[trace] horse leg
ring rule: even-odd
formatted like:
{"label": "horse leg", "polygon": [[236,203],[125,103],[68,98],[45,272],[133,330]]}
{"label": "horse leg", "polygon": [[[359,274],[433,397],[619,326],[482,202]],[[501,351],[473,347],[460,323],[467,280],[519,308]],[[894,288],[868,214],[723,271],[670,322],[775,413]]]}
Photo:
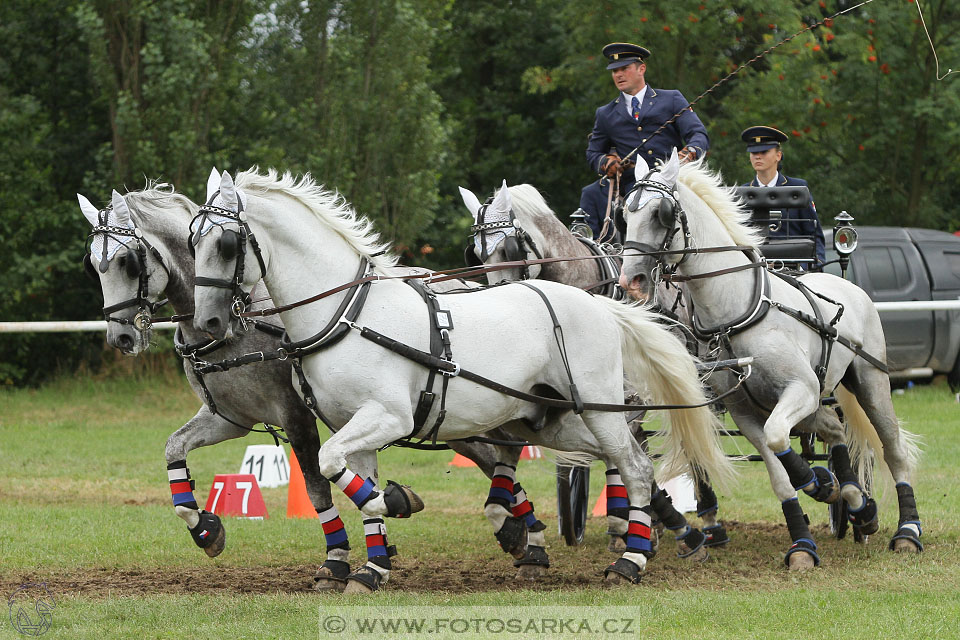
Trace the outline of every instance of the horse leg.
{"label": "horse leg", "polygon": [[320,447],[320,441],[315,419],[311,413],[305,411],[299,415],[288,416],[283,423],[293,450],[302,470],[309,499],[317,512],[326,543],[326,558],[315,574],[313,589],[319,591],[343,591],[347,584],[347,578],[350,572],[349,557],[350,547],[346,530],[336,507],[333,503],[329,481],[320,474],[316,461]]}
{"label": "horse leg", "polygon": [[629,503],[627,491],[624,485],[619,472],[616,468],[608,468],[606,472],[606,501],[607,533],[609,537],[608,550],[619,555],[626,550],[626,539],[629,523]]}
{"label": "horse leg", "polygon": [[768,445],[762,424],[754,415],[743,410],[736,403],[730,403],[728,407],[733,418],[743,434],[754,446],[764,461],[773,490],[780,502],[792,543],[784,558],[785,565],[791,570],[806,570],[819,565],[820,561],[816,546],[789,475],[780,460]]}
{"label": "horse leg", "polygon": [[518,482],[514,486],[514,501],[511,511],[513,517],[523,519],[527,534],[527,543],[522,557],[514,560],[514,566],[518,568],[516,578],[520,580],[535,580],[541,577],[550,566],[548,556],[545,550],[545,533],[546,525],[536,517],[533,503],[529,501],[524,490]]}
{"label": "horse leg", "polygon": [[605,572],[606,584],[638,583],[648,558],[653,556],[650,534],[651,519],[650,492],[653,480],[653,465],[630,432],[622,415],[588,411],[581,417],[569,412],[554,417],[541,429],[535,432],[522,427],[515,430],[531,442],[562,451],[584,452],[604,459],[608,469],[619,469],[628,493],[630,507],[625,551]]}
{"label": "horse leg", "polygon": [[625,582],[638,583],[648,561],[654,554],[651,538],[652,515],[654,511],[651,505],[651,490],[653,486],[653,464],[631,433],[622,415],[606,414],[598,412],[584,412],[583,421],[597,441],[602,452],[606,452],[605,461],[608,469],[616,469],[626,488],[629,503],[628,524],[625,542],[626,547],[622,555],[605,570],[605,582],[611,585]]}
{"label": "horse leg", "polygon": [[[899,511],[898,528],[889,545],[890,549],[899,552],[920,552],[924,549],[921,541],[922,527],[911,482],[913,471],[920,454],[914,436],[901,429],[895,414],[889,390],[889,379],[886,374],[865,363],[855,362],[855,375],[844,379],[844,383],[853,393],[866,418],[873,427],[882,444],[883,456],[896,484]],[[859,432],[865,432],[868,427],[860,424]]]}
{"label": "horse leg", "polygon": [[187,454],[196,448],[247,435],[248,431],[236,426],[211,412],[207,405],[203,405],[197,414],[168,438],[165,449],[168,476],[174,508],[177,515],[184,520],[195,543],[210,557],[218,556],[225,548],[225,530],[219,517],[212,513],[200,509],[194,496],[195,482],[191,477],[186,461]]}
{"label": "horse leg", "polygon": [[667,530],[673,533],[678,546],[678,557],[700,562],[708,560],[709,555],[705,547],[706,538],[700,530],[690,525],[683,514],[674,508],[671,497],[654,482],[651,489],[652,494],[651,505],[655,513],[664,524]]}
{"label": "horse leg", "polygon": [[776,405],[764,425],[766,447],[775,453],[789,476],[792,486],[797,490],[802,490],[808,495],[821,502],[832,503],[841,497],[839,483],[834,475],[826,468],[821,466],[811,467],[790,445],[790,435],[791,429],[819,409],[819,397],[815,380],[808,381],[796,380],[787,385],[782,391]]}
{"label": "horse leg", "polygon": [[878,530],[878,510],[876,502],[865,493],[852,468],[848,447],[845,441],[844,429],[836,412],[830,407],[821,406],[813,418],[813,430],[821,436],[830,448],[830,455],[833,469],[839,483],[841,496],[847,504],[848,518],[863,540]]}
{"label": "horse leg", "polygon": [[718,511],[718,500],[705,472],[698,474],[696,490],[697,500],[697,516],[701,518],[703,525],[702,531],[705,537],[705,547],[724,547],[730,540],[725,527],[719,524],[717,517]]}
{"label": "horse leg", "polygon": [[[369,593],[375,591],[388,581],[392,565],[391,558],[397,554],[395,546],[389,544],[387,538],[387,529],[382,516],[372,516],[363,518],[364,536],[368,561],[347,575],[344,593]],[[348,459],[351,467],[356,470],[357,477],[371,479],[375,488],[379,489],[378,466],[376,451],[362,451],[351,454]]]}
{"label": "horse leg", "polygon": [[[364,525],[368,556],[367,563],[348,577],[346,593],[375,591],[388,579],[391,567],[390,550],[386,542],[386,532],[382,517],[407,517],[423,509],[423,501],[407,487],[391,482],[381,492],[376,479],[376,452],[380,447],[408,435],[412,428],[412,416],[408,419],[396,417],[407,414],[402,411],[391,412],[378,402],[370,401],[363,405],[346,424],[321,446],[318,455],[319,472],[344,492],[365,516]],[[346,466],[348,457],[363,475],[359,475]]]}
{"label": "horse leg", "polygon": [[[544,524],[536,518],[532,504],[527,498],[522,486],[514,479],[516,466],[522,449],[518,447],[504,447],[482,443],[449,442],[451,449],[474,461],[483,473],[491,479],[491,488],[484,506],[484,513],[493,528],[495,536],[501,549],[515,557],[514,565],[518,568],[517,579],[534,580],[540,577],[549,565],[549,560],[545,550]],[[490,435],[504,439],[514,439],[512,434],[496,430]]]}

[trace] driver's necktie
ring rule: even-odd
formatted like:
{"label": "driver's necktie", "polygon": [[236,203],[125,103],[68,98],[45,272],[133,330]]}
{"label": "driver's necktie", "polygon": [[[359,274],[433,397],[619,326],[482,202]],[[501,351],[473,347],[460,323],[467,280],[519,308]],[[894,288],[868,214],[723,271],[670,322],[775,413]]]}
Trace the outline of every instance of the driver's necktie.
{"label": "driver's necktie", "polygon": [[634,119],[639,121],[640,113],[640,104],[638,98],[634,96],[631,103],[631,111]]}

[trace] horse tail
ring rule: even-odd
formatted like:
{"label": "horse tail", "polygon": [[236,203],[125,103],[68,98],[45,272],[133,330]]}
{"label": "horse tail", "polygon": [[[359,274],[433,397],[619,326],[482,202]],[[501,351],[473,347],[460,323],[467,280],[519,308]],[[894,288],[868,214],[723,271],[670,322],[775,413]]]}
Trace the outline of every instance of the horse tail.
{"label": "horse tail", "polygon": [[[843,412],[851,465],[862,487],[874,494],[879,487],[874,487],[875,476],[874,469],[874,461],[878,462],[881,470],[883,496],[893,495],[893,478],[885,463],[882,455],[876,455],[883,452],[883,445],[874,426],[871,422],[854,394],[841,384],[835,391],[835,396]],[[920,436],[901,428],[899,433],[905,451],[908,468],[912,474],[920,460]]]}
{"label": "horse tail", "polygon": [[731,482],[737,473],[720,445],[720,431],[723,425],[711,409],[696,369],[695,361],[678,338],[656,321],[653,313],[638,305],[627,305],[604,298],[595,297],[615,318],[620,330],[625,376],[628,384],[656,404],[681,405],[704,405],[696,408],[667,410],[668,420],[664,420],[665,447],[657,475],[662,479],[668,479],[686,471],[699,478],[705,472],[711,481],[722,486]]}

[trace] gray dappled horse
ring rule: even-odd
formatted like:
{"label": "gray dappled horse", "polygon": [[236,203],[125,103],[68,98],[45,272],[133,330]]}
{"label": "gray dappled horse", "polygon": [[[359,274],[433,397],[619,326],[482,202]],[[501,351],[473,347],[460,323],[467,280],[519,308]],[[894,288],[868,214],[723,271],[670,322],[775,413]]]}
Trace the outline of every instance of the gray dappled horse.
{"label": "gray dappled horse", "polygon": [[[473,242],[466,247],[465,256],[467,264],[492,264],[538,258],[571,258],[575,259],[493,271],[488,274],[489,283],[535,278],[558,282],[613,297],[615,283],[619,276],[620,261],[590,239],[573,233],[560,221],[537,189],[529,184],[509,186],[504,182],[501,188],[509,191],[511,208],[501,210],[496,204],[503,202],[494,196],[483,205],[472,191],[461,188],[460,193],[473,219]],[[675,509],[669,496],[659,487],[653,487],[652,505],[661,521],[677,540],[679,556],[701,561],[707,557],[704,547],[720,547],[729,541],[725,528],[717,522],[718,506],[716,496],[708,483],[701,479],[697,484],[698,503],[697,513],[704,521],[703,533],[689,525],[685,517]],[[617,489],[607,486],[607,513],[612,552],[622,545],[620,537],[627,529],[627,520]],[[608,477],[616,479],[616,470],[608,470]]]}
{"label": "gray dappled horse", "polygon": [[[321,590],[366,589],[350,572],[348,538],[331,496],[329,481],[318,472],[317,459],[320,443],[315,418],[291,382],[291,363],[276,360],[200,375],[193,362],[223,362],[251,353],[277,351],[283,329],[279,321],[259,324],[227,341],[212,341],[192,327],[194,259],[186,242],[190,222],[199,208],[186,197],[151,183],[145,190],[121,195],[114,191],[111,206],[100,211],[83,196],[78,197],[83,214],[93,227],[91,253],[84,258],[87,271],[102,285],[109,345],[133,356],[150,346],[150,317],[161,296],[167,296],[176,314],[188,316],[179,323],[175,338],[191,388],[204,403],[196,415],[169,437],[165,451],[173,502],[177,515],[184,519],[195,542],[211,558],[221,553],[225,544],[225,527],[218,516],[200,509],[193,494],[193,484],[186,463],[187,454],[196,448],[247,435],[257,423],[282,426],[300,463],[309,497],[321,518],[328,554],[316,575],[314,588]],[[519,483],[510,482],[509,493],[504,489],[506,477],[512,480],[520,449],[479,443],[450,442],[451,449],[473,460],[490,479],[499,476],[499,499],[486,510],[503,549],[514,556],[520,578],[535,579],[549,564],[544,548],[543,529]],[[370,477],[377,479],[375,455],[361,454],[352,463]],[[253,289],[254,309],[273,306],[261,282]],[[506,439],[505,435],[494,431],[493,436]]]}
{"label": "gray dappled horse", "polygon": [[[679,167],[676,151],[666,164],[651,172],[641,161],[637,166],[637,188],[628,196],[620,224],[625,240],[620,285],[636,298],[651,298],[661,278],[675,272],[686,278],[693,332],[732,357],[748,354],[754,357],[754,375],[725,404],[736,424],[764,459],[775,493],[779,497],[792,542],[785,559],[789,567],[802,569],[820,564],[815,545],[796,494],[800,490],[822,502],[847,501],[850,522],[864,536],[878,529],[877,504],[865,493],[851,467],[869,457],[869,448],[885,462],[896,484],[900,518],[889,548],[900,551],[921,551],[921,525],[910,481],[919,455],[916,436],[901,429],[893,408],[885,359],[885,341],[878,313],[867,294],[851,282],[826,273],[808,273],[797,278],[768,271],[759,254],[760,235],[749,224],[749,216],[717,176],[696,162]],[[830,445],[836,477],[824,467],[811,467],[790,447],[789,434],[794,428],[817,433]],[[834,408],[822,405],[820,399],[834,391],[847,421],[847,434]],[[728,386],[722,373],[709,378],[718,393]],[[741,250],[696,252],[715,247],[745,247]]]}
{"label": "gray dappled horse", "polygon": [[[306,175],[299,179],[270,170],[265,176],[254,170],[240,174],[236,183],[224,172],[219,199],[202,208],[191,229],[197,257],[194,326],[216,338],[226,335],[238,298],[261,277],[278,305],[292,343],[302,355],[303,372],[316,394],[319,410],[340,428],[320,447],[319,467],[368,517],[395,514],[400,485],[391,484],[382,492],[346,466],[352,453],[374,450],[402,438],[425,434],[414,421],[417,398],[430,371],[441,371],[449,381],[445,403],[429,411],[432,419],[445,412],[430,434],[441,440],[464,438],[502,425],[531,442],[564,451],[581,451],[601,458],[620,471],[631,502],[626,552],[606,570],[606,580],[637,582],[650,554],[649,505],[652,466],[632,436],[620,411],[624,378],[644,384],[656,402],[702,406],[671,411],[667,438],[673,461],[684,457],[716,474],[732,473],[716,439],[716,421],[706,404],[693,361],[681,343],[643,312],[551,282],[490,288],[425,303],[419,291],[405,283],[368,221]],[[442,358],[427,352],[436,305],[444,310],[448,346]],[[556,410],[546,411],[520,394],[550,394]],[[245,240],[236,256],[220,249],[231,235]]]}

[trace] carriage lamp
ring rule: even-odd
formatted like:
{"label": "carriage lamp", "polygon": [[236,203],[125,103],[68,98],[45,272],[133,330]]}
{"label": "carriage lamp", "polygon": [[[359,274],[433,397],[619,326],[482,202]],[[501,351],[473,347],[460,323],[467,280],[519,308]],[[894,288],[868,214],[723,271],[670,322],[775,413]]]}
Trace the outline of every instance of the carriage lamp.
{"label": "carriage lamp", "polygon": [[591,227],[586,222],[587,213],[581,208],[579,208],[570,215],[571,222],[569,228],[571,232],[579,235],[588,239],[593,239],[593,232]]}
{"label": "carriage lamp", "polygon": [[856,250],[858,243],[858,234],[852,223],[854,219],[847,211],[841,211],[835,218],[836,223],[833,232],[833,239],[834,247],[838,254],[842,277],[846,278],[846,270],[849,263],[849,257],[852,252]]}

